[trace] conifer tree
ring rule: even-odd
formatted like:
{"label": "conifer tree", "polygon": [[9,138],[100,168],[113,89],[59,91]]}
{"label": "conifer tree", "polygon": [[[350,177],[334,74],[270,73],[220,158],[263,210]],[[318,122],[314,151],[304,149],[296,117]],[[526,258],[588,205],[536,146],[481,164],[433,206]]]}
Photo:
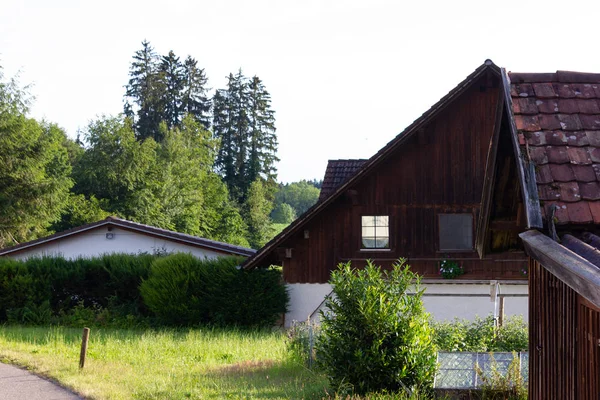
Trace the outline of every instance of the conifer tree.
{"label": "conifer tree", "polygon": [[158,63],[159,59],[153,48],[148,41],[143,41],[141,50],[136,51],[133,57],[133,61],[130,67],[130,78],[126,88],[124,112],[126,116],[133,120],[137,138],[140,139],[151,137],[157,140],[161,139],[160,134],[159,126],[164,114],[163,91],[162,82],[157,73]]}
{"label": "conifer tree", "polygon": [[247,89],[247,83],[240,69],[236,75],[229,73],[227,89],[218,90],[213,101],[214,112],[213,121],[213,135],[220,140],[220,145],[216,159],[216,166],[234,199],[241,203],[245,199],[250,182],[245,184],[247,164],[248,132],[249,123],[248,118]]}
{"label": "conifer tree", "polygon": [[168,128],[179,127],[184,115],[184,105],[182,100],[183,94],[185,88],[186,72],[179,58],[175,55],[173,51],[169,51],[168,55],[161,58],[161,62],[159,68],[159,78],[162,84],[161,86],[164,90],[162,101],[164,105],[163,121],[166,122]]}
{"label": "conifer tree", "polygon": [[267,185],[267,193],[271,193],[275,185],[276,175],[275,162],[279,160],[276,158],[277,144],[274,113],[270,106],[270,96],[259,77],[255,77],[250,80],[239,70],[236,75],[229,74],[227,88],[218,90],[213,100],[214,109],[213,120],[213,133],[220,141],[220,147],[217,154],[216,165],[232,195],[240,204],[245,202],[251,183],[261,178]]}
{"label": "conifer tree", "polygon": [[184,82],[184,87],[182,95],[182,111],[192,116],[203,125],[205,129],[209,129],[211,120],[210,116],[211,102],[207,95],[207,78],[204,69],[198,67],[196,60],[189,55],[183,64]]}
{"label": "conifer tree", "polygon": [[248,165],[248,181],[251,182],[262,176],[270,187],[276,186],[276,173],[275,162],[279,161],[276,155],[278,142],[277,143],[274,112],[270,106],[271,100],[270,95],[259,78],[255,75],[250,82],[248,87],[249,113],[250,128],[249,133],[250,151]]}

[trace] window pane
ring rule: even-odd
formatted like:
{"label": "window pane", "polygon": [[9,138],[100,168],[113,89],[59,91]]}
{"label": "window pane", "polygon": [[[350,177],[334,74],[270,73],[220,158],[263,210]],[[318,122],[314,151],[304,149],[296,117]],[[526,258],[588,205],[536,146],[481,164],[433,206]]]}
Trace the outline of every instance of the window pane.
{"label": "window pane", "polygon": [[362,216],[362,226],[374,226],[375,224],[375,217],[373,216]]}
{"label": "window pane", "polygon": [[378,226],[377,225],[375,236],[380,237],[388,237],[389,235],[389,227],[387,226],[382,227]]}
{"label": "window pane", "polygon": [[362,242],[364,248],[375,248],[375,240],[376,239],[372,238],[363,237]]}
{"label": "window pane", "polygon": [[375,235],[375,227],[363,227],[362,230],[362,236],[365,237],[374,237]]}
{"label": "window pane", "polygon": [[469,250],[473,249],[473,236],[472,232],[473,222],[473,218],[471,214],[439,214],[439,246],[440,250]]}
{"label": "window pane", "polygon": [[386,237],[382,238],[378,237],[377,239],[376,237],[376,242],[375,247],[380,248],[388,248],[389,246],[389,238]]}
{"label": "window pane", "polygon": [[379,226],[388,226],[389,224],[389,216],[376,216],[376,225]]}

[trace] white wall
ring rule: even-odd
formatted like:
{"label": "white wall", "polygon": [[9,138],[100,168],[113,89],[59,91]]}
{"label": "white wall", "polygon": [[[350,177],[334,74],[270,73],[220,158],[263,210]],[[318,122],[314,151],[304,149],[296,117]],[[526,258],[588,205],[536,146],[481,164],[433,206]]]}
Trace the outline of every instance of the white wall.
{"label": "white wall", "polygon": [[[109,232],[107,225],[96,228],[42,244],[7,256],[17,259],[25,259],[33,256],[54,255],[61,255],[66,258],[73,259],[80,257],[90,257],[97,256],[107,253],[125,253],[136,254],[142,252],[152,253],[156,250],[164,249],[168,252],[183,252],[190,253],[198,257],[214,258],[224,254],[218,252],[180,243],[173,241],[115,227]],[[106,233],[114,234],[112,239],[107,239]]]}
{"label": "white wall", "polygon": [[[436,321],[451,320],[455,318],[473,320],[476,316],[485,317],[493,313],[498,304],[490,299],[490,284],[486,282],[460,283],[454,282],[450,283],[421,283],[426,290],[422,298],[425,308]],[[285,317],[285,326],[289,327],[293,321],[306,321],[308,317],[312,315],[312,321],[318,321],[318,314],[315,310],[322,305],[324,298],[332,291],[331,284],[287,284],[290,300],[289,310]],[[527,322],[528,316],[528,287],[526,283],[519,284],[500,282],[498,294],[505,295],[504,313],[506,317],[513,315],[522,315]],[[509,297],[514,294],[519,297]]]}

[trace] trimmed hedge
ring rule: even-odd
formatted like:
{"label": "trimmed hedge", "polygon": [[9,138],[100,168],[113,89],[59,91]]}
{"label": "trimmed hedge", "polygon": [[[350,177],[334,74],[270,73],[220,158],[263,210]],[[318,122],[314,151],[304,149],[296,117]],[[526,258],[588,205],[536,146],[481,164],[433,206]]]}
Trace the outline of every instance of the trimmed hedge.
{"label": "trimmed hedge", "polygon": [[[23,261],[0,257],[0,322],[28,324],[41,324],[56,323],[70,325],[106,325],[129,328],[157,323],[165,323],[173,325],[192,325],[203,323],[246,326],[273,324],[285,309],[287,302],[287,295],[279,272],[273,270],[241,271],[235,268],[243,260],[236,257],[226,257],[215,260],[201,260],[186,254],[177,254],[166,256],[146,254],[133,255],[123,254],[113,254],[95,258],[70,260],[59,257],[32,258]],[[146,292],[147,304],[140,291],[143,281]]]}
{"label": "trimmed hedge", "polygon": [[[16,323],[45,323],[49,317],[67,314],[76,307],[82,307],[99,310],[109,308],[115,313],[120,312],[126,315],[147,316],[148,312],[141,299],[138,288],[142,280],[147,277],[152,262],[158,257],[146,254],[135,255],[121,254],[112,254],[96,258],[69,260],[59,257],[31,258],[23,261],[0,257],[0,320]],[[32,319],[32,313],[42,315]]]}
{"label": "trimmed hedge", "polygon": [[244,259],[239,257],[231,257],[201,260],[188,254],[175,254],[154,262],[148,279],[143,282],[140,289],[145,303],[162,322],[169,325],[191,325],[202,324],[235,325],[248,327],[261,326],[272,326],[286,310],[289,295],[281,281],[281,273],[273,269],[246,271],[237,267]]}

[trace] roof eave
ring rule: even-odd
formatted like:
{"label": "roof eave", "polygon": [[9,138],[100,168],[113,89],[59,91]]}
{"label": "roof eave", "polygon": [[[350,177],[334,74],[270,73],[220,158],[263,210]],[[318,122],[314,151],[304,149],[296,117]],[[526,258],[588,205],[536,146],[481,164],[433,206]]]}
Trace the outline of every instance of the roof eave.
{"label": "roof eave", "polygon": [[506,70],[502,67],[502,84],[504,92],[505,108],[509,113],[509,129],[515,157],[517,164],[517,172],[521,189],[526,218],[526,225],[528,229],[543,228],[543,223],[540,206],[535,174],[535,165],[529,161],[521,151],[516,124],[514,118],[512,99],[510,93],[510,79]]}

